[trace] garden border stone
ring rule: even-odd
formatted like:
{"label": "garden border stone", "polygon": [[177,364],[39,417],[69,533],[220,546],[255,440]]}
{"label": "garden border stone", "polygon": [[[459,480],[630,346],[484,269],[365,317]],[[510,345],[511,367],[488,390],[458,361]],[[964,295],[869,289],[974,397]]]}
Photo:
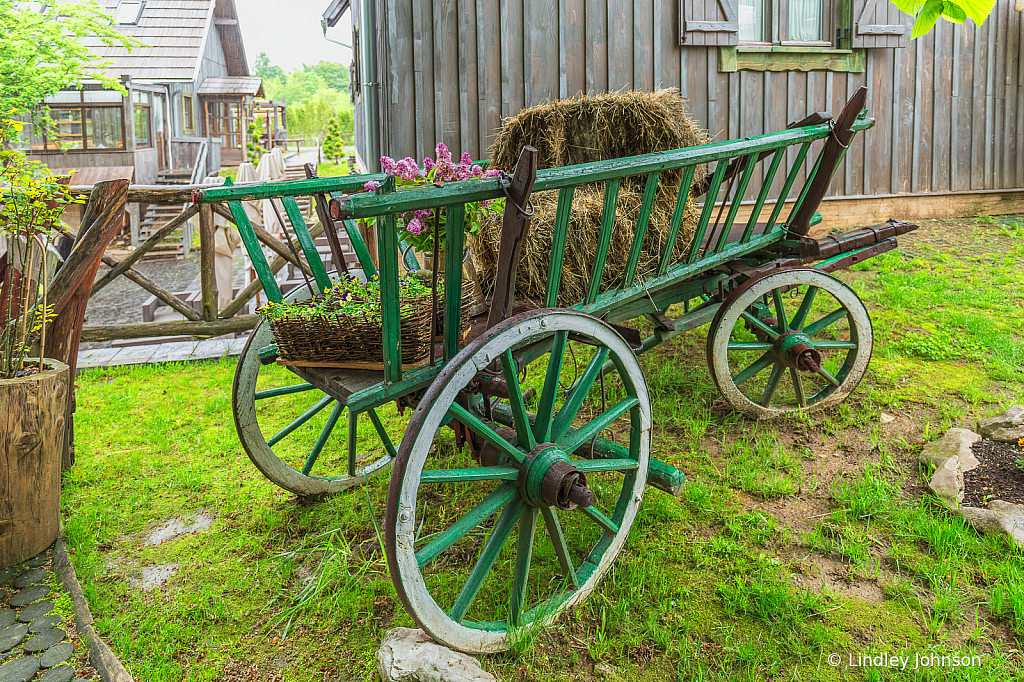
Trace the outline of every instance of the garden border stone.
{"label": "garden border stone", "polygon": [[75,624],[78,632],[87,644],[91,662],[106,682],[135,682],[121,662],[94,630],[92,615],[76,576],[74,567],[67,553],[66,544],[62,537],[58,537],[54,545],[53,554],[53,567],[72,601],[75,614]]}

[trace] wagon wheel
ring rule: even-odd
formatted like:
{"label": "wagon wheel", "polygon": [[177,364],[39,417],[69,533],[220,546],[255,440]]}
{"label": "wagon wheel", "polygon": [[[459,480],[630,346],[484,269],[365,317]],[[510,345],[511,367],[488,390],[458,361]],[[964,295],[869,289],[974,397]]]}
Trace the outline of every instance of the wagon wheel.
{"label": "wagon wheel", "polygon": [[843,282],[823,272],[808,268],[795,268],[776,272],[750,280],[734,291],[723,304],[711,325],[707,347],[707,359],[713,378],[721,393],[734,408],[755,417],[766,418],[798,410],[818,409],[840,403],[858,384],[866,372],[872,351],[873,333],[867,310],[855,293]]}
{"label": "wagon wheel", "polygon": [[[258,353],[274,341],[269,323],[261,320],[246,343],[236,369],[232,391],[233,412],[238,436],[249,458],[264,475],[275,484],[300,496],[339,492],[362,483],[366,477],[383,469],[392,459],[381,444],[380,454],[373,454],[361,461],[355,476],[348,476],[347,455],[340,434],[348,421],[342,418],[343,406],[327,394],[277,364],[262,365]],[[304,300],[310,297],[308,286],[299,286],[285,297],[286,301]]]}
{"label": "wagon wheel", "polygon": [[[388,497],[385,531],[389,569],[398,594],[415,621],[434,638],[460,650],[479,653],[505,650],[520,636],[551,623],[559,613],[584,600],[611,566],[632,527],[647,478],[651,421],[650,399],[641,368],[623,339],[600,320],[574,311],[552,310],[527,313],[505,320],[463,349],[433,382],[415,412],[398,451]],[[499,427],[469,405],[466,389],[490,368],[508,385],[508,405],[491,405],[495,413],[504,408],[515,429]],[[478,443],[485,442],[503,455],[497,466],[478,466],[468,448],[457,449],[444,422],[456,418]],[[609,358],[618,372],[604,383],[616,385],[617,394],[596,408],[581,406]],[[617,459],[582,459],[598,434],[620,434]],[[573,386],[564,389],[558,382],[585,352],[590,362]],[[534,381],[540,388],[535,414],[528,412],[522,397],[525,383]],[[539,357],[520,374],[517,357],[531,355]]]}

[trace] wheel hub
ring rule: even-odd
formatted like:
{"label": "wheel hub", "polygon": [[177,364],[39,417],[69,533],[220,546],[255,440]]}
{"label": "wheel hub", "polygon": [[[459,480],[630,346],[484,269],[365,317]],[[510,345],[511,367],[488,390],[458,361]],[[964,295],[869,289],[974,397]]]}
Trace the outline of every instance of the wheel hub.
{"label": "wheel hub", "polygon": [[536,446],[524,462],[518,480],[520,493],[525,501],[534,506],[554,506],[559,509],[569,511],[579,506],[588,507],[594,503],[594,493],[587,487],[585,475],[573,466],[567,454],[552,443],[544,443]]}
{"label": "wheel hub", "polygon": [[778,357],[788,366],[807,372],[818,372],[822,359],[818,350],[814,347],[811,338],[801,332],[793,331],[781,335],[776,339],[773,350]]}

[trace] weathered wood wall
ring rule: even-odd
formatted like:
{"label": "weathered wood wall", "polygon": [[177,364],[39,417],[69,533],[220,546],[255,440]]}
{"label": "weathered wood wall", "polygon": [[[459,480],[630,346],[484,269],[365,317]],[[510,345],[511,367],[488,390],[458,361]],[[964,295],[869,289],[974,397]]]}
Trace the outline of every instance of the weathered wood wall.
{"label": "weathered wood wall", "polygon": [[830,189],[832,194],[848,196],[1024,188],[1024,106],[1022,13],[1013,10],[1013,0],[1000,0],[985,26],[957,26],[941,21],[933,32],[902,49],[868,48],[865,73],[718,71],[717,46],[679,46],[679,4],[672,0],[388,0],[381,11],[386,42],[381,70],[385,128],[382,153],[395,157],[432,155],[435,143],[442,140],[456,153],[465,151],[482,159],[502,119],[545,99],[631,88],[678,87],[689,101],[692,114],[718,140],[754,135],[779,129],[813,111],[829,110],[836,114],[859,85],[869,85],[868,109],[878,125],[857,139]]}

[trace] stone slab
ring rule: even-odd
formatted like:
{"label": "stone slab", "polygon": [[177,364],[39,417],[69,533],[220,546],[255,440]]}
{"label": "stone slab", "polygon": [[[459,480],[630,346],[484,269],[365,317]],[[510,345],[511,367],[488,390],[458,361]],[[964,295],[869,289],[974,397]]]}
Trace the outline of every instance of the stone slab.
{"label": "stone slab", "polygon": [[23,565],[24,568],[35,568],[43,566],[48,562],[48,554],[44,551],[35,557],[24,562]]}
{"label": "stone slab", "polygon": [[0,652],[5,652],[9,651],[22,642],[28,634],[28,626],[22,623],[17,623],[9,626],[0,632]]}
{"label": "stone slab", "polygon": [[46,578],[47,572],[45,568],[33,568],[28,570],[16,577],[12,584],[17,588],[22,588],[39,583]]}
{"label": "stone slab", "polygon": [[10,609],[0,610],[0,630],[4,629],[13,624],[17,620],[15,611]]}
{"label": "stone slab", "polygon": [[13,567],[8,567],[0,570],[0,586],[4,586],[9,580],[13,579],[17,572],[17,570]]}
{"label": "stone slab", "polygon": [[25,656],[7,662],[0,666],[0,682],[28,682],[39,668],[39,659],[34,656]]}
{"label": "stone slab", "polygon": [[377,669],[382,682],[419,682],[428,680],[442,682],[495,682],[495,677],[481,668],[477,660],[463,653],[453,651],[435,642],[421,630],[405,628],[395,628],[387,632],[376,655]]}
{"label": "stone slab", "polygon": [[51,600],[47,599],[33,604],[21,610],[18,614],[18,620],[22,622],[29,623],[49,613],[53,610],[53,604]]}
{"label": "stone slab", "polygon": [[18,607],[26,606],[49,595],[51,588],[46,585],[36,585],[25,588],[10,598],[9,603],[11,606]]}
{"label": "stone slab", "polygon": [[987,509],[971,507],[961,507],[958,513],[979,532],[1006,536],[1019,547],[1024,548],[1024,505],[1018,505],[999,500],[991,500]]}
{"label": "stone slab", "polygon": [[25,652],[32,654],[45,651],[49,649],[65,639],[67,634],[63,629],[55,628],[51,628],[34,635],[24,643],[23,648]]}
{"label": "stone slab", "polygon": [[48,670],[38,677],[39,682],[68,682],[75,677],[75,669],[70,665],[62,665]]}
{"label": "stone slab", "polygon": [[74,645],[70,642],[61,642],[48,649],[40,658],[40,665],[45,668],[51,668],[68,660],[74,654]]}
{"label": "stone slab", "polygon": [[50,614],[34,620],[29,624],[29,632],[34,634],[54,627],[58,625],[62,622],[61,616],[54,614]]}
{"label": "stone slab", "polygon": [[1024,406],[1011,406],[1002,413],[991,418],[979,420],[978,429],[982,435],[995,441],[1016,443],[1020,438],[1024,438]]}

